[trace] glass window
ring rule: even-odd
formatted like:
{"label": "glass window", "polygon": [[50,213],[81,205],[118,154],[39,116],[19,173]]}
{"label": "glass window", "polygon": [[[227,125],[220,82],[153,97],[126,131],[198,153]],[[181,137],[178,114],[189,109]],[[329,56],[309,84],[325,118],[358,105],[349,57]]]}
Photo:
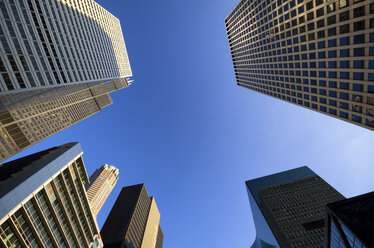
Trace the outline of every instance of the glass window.
{"label": "glass window", "polygon": [[336,61],[330,61],[328,62],[329,68],[336,68]]}
{"label": "glass window", "polygon": [[336,16],[334,15],[327,18],[327,24],[330,25],[337,23],[336,22]]}
{"label": "glass window", "polygon": [[373,47],[369,47],[369,54],[370,56],[374,56],[374,45]]}
{"label": "glass window", "polygon": [[355,57],[360,56],[364,56],[364,48],[354,48],[354,55]]}
{"label": "glass window", "polygon": [[363,90],[363,85],[361,84],[353,84],[353,89],[354,91],[358,91],[362,92]]}
{"label": "glass window", "polygon": [[340,89],[344,89],[349,90],[349,83],[344,82],[340,82]]}
{"label": "glass window", "polygon": [[364,21],[359,21],[354,23],[354,31],[358,31],[366,29],[365,28],[365,21],[363,20]]}
{"label": "glass window", "polygon": [[336,78],[337,77],[336,73],[337,74],[335,71],[329,71],[328,75],[329,73],[329,78]]}
{"label": "glass window", "polygon": [[361,117],[356,115],[352,115],[352,120],[356,122],[361,123],[362,118]]}
{"label": "glass window", "polygon": [[325,58],[325,52],[318,52],[318,58]]}
{"label": "glass window", "polygon": [[320,106],[320,110],[324,112],[326,112],[326,107],[324,106]]}
{"label": "glass window", "polygon": [[370,69],[374,69],[374,60],[369,60],[369,67]]}
{"label": "glass window", "polygon": [[328,35],[329,37],[332,36],[336,35],[336,27],[334,27],[329,29],[328,30]]}
{"label": "glass window", "polygon": [[320,61],[319,63],[318,61],[318,67],[321,68],[325,68],[326,67],[326,63],[324,61]]}
{"label": "glass window", "polygon": [[348,113],[341,111],[340,112],[339,116],[346,119],[348,118]]}
{"label": "glass window", "polygon": [[336,52],[336,50],[331,50],[333,51],[328,51],[328,57],[331,58],[336,58],[337,57]]}
{"label": "glass window", "polygon": [[362,16],[366,15],[365,14],[365,6],[360,6],[362,7],[355,8],[353,12],[354,14],[354,18]]}
{"label": "glass window", "polygon": [[326,90],[324,89],[320,89],[319,92],[320,95],[326,95]]}
{"label": "glass window", "polygon": [[374,93],[374,85],[368,85],[368,93]]}
{"label": "glass window", "polygon": [[319,8],[321,9],[318,9],[316,13],[317,15],[317,17],[323,16],[324,14],[324,8]]}
{"label": "glass window", "polygon": [[340,68],[349,68],[349,61],[340,61]]}
{"label": "glass window", "polygon": [[364,60],[354,60],[354,68],[364,68]]}
{"label": "glass window", "polygon": [[365,35],[363,34],[359,34],[361,35],[355,35],[354,38],[354,44],[358,44],[365,43]]}
{"label": "glass window", "polygon": [[336,47],[336,39],[330,39],[332,40],[328,40],[328,47]]}
{"label": "glass window", "polygon": [[322,20],[318,20],[317,23],[317,28],[325,27],[324,26],[324,19],[320,19]]}
{"label": "glass window", "polygon": [[343,79],[349,79],[349,72],[340,72],[340,78]]}
{"label": "glass window", "polygon": [[336,115],[337,113],[337,111],[335,109],[331,108],[329,108],[329,113],[333,115]]}
{"label": "glass window", "polygon": [[341,99],[345,99],[348,100],[349,98],[349,94],[344,92],[340,92],[340,97]]}
{"label": "glass window", "polygon": [[349,37],[343,37],[341,38],[340,39],[340,44],[341,46],[348,45],[349,45]]}
{"label": "glass window", "polygon": [[374,73],[368,73],[368,80],[370,81],[374,81]]}
{"label": "glass window", "polygon": [[326,85],[326,81],[324,80],[320,80],[319,82],[319,86],[321,86],[325,87]]}
{"label": "glass window", "polygon": [[364,78],[364,73],[360,72],[353,72],[353,79],[356,80],[363,80]]}
{"label": "glass window", "polygon": [[349,49],[344,49],[340,50],[340,57],[348,57],[349,55]]}
{"label": "glass window", "polygon": [[349,11],[346,11],[339,14],[339,21],[342,22],[348,20],[349,20]]}
{"label": "glass window", "polygon": [[341,25],[339,28],[339,33],[342,34],[349,33],[349,24],[343,24],[345,25]]}
{"label": "glass window", "polygon": [[329,96],[332,97],[336,97],[337,95],[336,91],[330,90],[329,91]]}
{"label": "glass window", "polygon": [[349,104],[344,102],[340,102],[340,108],[347,109],[349,108]]}
{"label": "glass window", "polygon": [[336,82],[334,81],[329,81],[329,87],[332,88],[336,88]]}

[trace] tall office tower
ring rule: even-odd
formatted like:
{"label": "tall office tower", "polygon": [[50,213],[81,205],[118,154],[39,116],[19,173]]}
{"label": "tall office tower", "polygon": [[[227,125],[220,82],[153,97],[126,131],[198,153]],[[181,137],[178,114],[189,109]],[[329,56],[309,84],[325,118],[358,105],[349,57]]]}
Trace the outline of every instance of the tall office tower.
{"label": "tall office tower", "polygon": [[5,159],[46,138],[98,112],[106,106],[112,103],[109,93],[129,86],[128,79],[132,74],[119,20],[92,0],[79,1],[73,0],[50,0],[46,1],[38,0],[0,0],[0,161]]}
{"label": "tall office tower", "polygon": [[79,143],[70,143],[52,148],[0,165],[0,247],[81,247],[94,248],[103,246],[96,221],[90,209],[84,186],[88,179],[81,155],[82,151]]}
{"label": "tall office tower", "polygon": [[369,129],[374,130],[374,5],[373,0],[344,0],[340,1],[308,0],[255,0],[241,0],[225,20],[226,28],[236,77],[237,85],[346,121]]}
{"label": "tall office tower", "polygon": [[344,199],[344,197],[321,178],[308,168],[307,166],[302,167],[267,176],[247,181],[246,184],[253,217],[257,234],[252,247],[256,248],[281,247],[298,247],[302,248],[315,247],[323,247],[324,243],[324,216],[325,204]]}
{"label": "tall office tower", "polygon": [[340,201],[328,204],[326,208],[325,237],[325,247],[337,248],[341,248],[345,247],[350,248],[363,247],[365,248],[374,247],[374,192],[366,194]]}
{"label": "tall office tower", "polygon": [[96,217],[105,202],[115,185],[118,179],[119,170],[113,166],[109,166],[105,164],[94,172],[89,179],[90,183],[86,184],[87,195],[89,200],[92,211],[95,217]]}
{"label": "tall office tower", "polygon": [[162,247],[163,238],[163,234],[159,224],[160,216],[156,203],[153,197],[149,197],[144,184],[137,185],[124,187],[121,191],[102,228],[101,233],[102,239],[105,247],[110,248],[157,248]]}

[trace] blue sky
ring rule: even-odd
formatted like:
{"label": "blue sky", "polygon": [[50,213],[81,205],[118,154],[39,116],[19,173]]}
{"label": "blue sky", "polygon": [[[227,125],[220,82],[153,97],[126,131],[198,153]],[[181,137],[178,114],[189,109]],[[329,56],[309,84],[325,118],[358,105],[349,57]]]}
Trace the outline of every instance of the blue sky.
{"label": "blue sky", "polygon": [[372,191],[374,187],[373,147],[374,132],[237,86],[235,80],[224,23],[225,18],[239,1],[227,1],[199,0],[177,1],[173,0],[155,1],[101,0],[97,2],[120,19],[122,26],[134,76],[134,82],[130,87],[112,94],[113,104],[97,114],[13,157],[19,157],[54,146],[73,141],[81,142],[84,152],[83,158],[89,175],[98,167],[106,162],[120,168],[120,178],[98,217],[98,224],[102,226],[121,188],[132,184],[145,183],[149,194],[154,196],[161,213],[161,224],[165,235],[164,248],[219,247],[249,247],[256,237],[244,181],[301,166],[307,165],[334,187],[347,197]]}

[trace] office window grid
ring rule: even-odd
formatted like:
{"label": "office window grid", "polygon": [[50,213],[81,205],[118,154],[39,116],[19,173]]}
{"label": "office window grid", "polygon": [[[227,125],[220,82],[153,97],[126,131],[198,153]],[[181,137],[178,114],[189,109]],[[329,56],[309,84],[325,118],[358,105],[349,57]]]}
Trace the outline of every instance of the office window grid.
{"label": "office window grid", "polygon": [[236,77],[238,85],[268,95],[290,102],[369,128],[374,130],[374,3],[368,0],[364,1],[331,1],[327,2],[322,0],[305,1],[297,0],[282,1],[260,0],[252,1],[242,0],[230,14],[225,21]]}
{"label": "office window grid", "polygon": [[[18,247],[22,246],[33,247],[68,247],[89,247],[94,243],[99,231],[88,205],[88,201],[83,188],[83,184],[79,183],[80,178],[77,167],[77,163],[74,161],[50,182],[32,196],[33,197],[24,204],[19,204],[19,209],[7,219],[0,223],[0,246],[5,245],[5,247]],[[69,245],[66,245],[66,240]]]}
{"label": "office window grid", "polygon": [[119,20],[92,0],[79,1],[75,0],[62,1],[58,0],[41,1],[37,0],[0,0],[0,92],[68,83],[84,82],[103,79],[126,77],[131,76],[131,70]]}

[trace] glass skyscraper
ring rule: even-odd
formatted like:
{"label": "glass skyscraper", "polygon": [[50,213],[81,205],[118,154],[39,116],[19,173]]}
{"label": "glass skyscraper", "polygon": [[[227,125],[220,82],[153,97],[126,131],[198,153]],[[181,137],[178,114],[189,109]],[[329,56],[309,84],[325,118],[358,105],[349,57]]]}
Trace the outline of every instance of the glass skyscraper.
{"label": "glass skyscraper", "polygon": [[354,197],[344,200],[328,204],[326,208],[326,216],[325,247],[332,248],[365,248],[374,247],[374,192]]}
{"label": "glass skyscraper", "polygon": [[91,211],[84,187],[88,179],[81,155],[83,153],[79,143],[70,143],[52,148],[0,165],[0,247],[80,247],[95,248],[103,246],[96,221]]}
{"label": "glass skyscraper", "polygon": [[237,85],[292,103],[369,129],[374,130],[374,3],[370,0],[349,0],[335,1],[313,0],[241,0],[225,20],[226,27]]}
{"label": "glass skyscraper", "polygon": [[109,93],[129,86],[132,73],[119,20],[92,0],[46,0],[0,0],[0,161],[98,112],[106,106],[112,103]]}
{"label": "glass skyscraper", "polygon": [[247,181],[246,185],[256,230],[256,238],[252,246],[254,248],[287,247],[297,247],[301,248],[316,247],[323,247],[324,243],[324,218],[325,204],[344,199],[343,196],[306,166],[302,167]]}

